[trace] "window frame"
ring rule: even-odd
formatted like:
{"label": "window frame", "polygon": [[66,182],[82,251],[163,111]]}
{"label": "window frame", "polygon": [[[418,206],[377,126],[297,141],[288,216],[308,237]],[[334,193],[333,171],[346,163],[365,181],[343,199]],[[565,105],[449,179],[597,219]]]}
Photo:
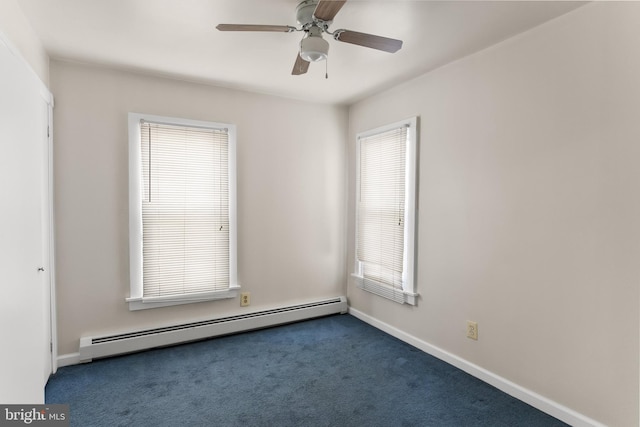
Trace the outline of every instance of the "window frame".
{"label": "window frame", "polygon": [[[418,117],[414,116],[403,120],[356,134],[356,173],[355,224],[354,269],[352,275],[358,288],[402,304],[416,305],[418,296],[416,288],[416,251],[418,206],[417,202],[418,188],[418,150],[417,127]],[[405,200],[404,223],[403,274],[402,286],[401,290],[368,278],[363,277],[362,269],[362,263],[358,258],[358,239],[360,190],[361,170],[361,143],[362,139],[384,133],[404,126],[408,127],[405,166]]]}
{"label": "window frame", "polygon": [[[240,287],[237,282],[237,234],[236,193],[236,125],[138,113],[128,113],[129,162],[129,226],[130,296],[125,299],[131,311],[222,299],[237,298]],[[227,129],[228,135],[229,225],[229,286],[228,290],[187,295],[145,298],[143,294],[143,226],[142,222],[141,141],[141,121],[152,123],[214,129]]]}

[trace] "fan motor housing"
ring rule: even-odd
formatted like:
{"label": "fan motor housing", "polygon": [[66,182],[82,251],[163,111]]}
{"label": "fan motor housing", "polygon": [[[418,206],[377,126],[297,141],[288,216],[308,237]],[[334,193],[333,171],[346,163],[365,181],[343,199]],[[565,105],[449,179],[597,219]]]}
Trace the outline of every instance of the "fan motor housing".
{"label": "fan motor housing", "polygon": [[299,3],[296,9],[296,18],[298,23],[303,27],[307,25],[312,24],[314,21],[313,15],[319,0],[304,0]]}

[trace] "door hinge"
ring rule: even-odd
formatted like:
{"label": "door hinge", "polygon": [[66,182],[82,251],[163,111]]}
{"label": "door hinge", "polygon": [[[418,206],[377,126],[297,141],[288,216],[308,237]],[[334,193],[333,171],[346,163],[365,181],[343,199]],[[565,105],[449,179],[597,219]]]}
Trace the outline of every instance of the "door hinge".
{"label": "door hinge", "polygon": [[47,137],[50,137],[50,128],[51,127],[47,126]]}
{"label": "door hinge", "polygon": [[50,352],[53,353],[53,344],[54,343],[50,342]]}

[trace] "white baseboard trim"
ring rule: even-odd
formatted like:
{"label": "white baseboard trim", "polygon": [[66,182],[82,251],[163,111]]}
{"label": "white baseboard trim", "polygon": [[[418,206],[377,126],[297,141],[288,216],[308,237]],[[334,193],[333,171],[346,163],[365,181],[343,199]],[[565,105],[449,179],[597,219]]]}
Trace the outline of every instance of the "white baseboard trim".
{"label": "white baseboard trim", "polygon": [[605,427],[605,425],[532,391],[527,389],[447,351],[426,342],[416,337],[406,333],[388,324],[378,320],[356,309],[349,307],[349,314],[441,360],[450,364],[514,397],[562,421],[575,427]]}
{"label": "white baseboard trim", "polygon": [[79,364],[81,363],[80,360],[80,354],[81,353],[77,352],[76,353],[72,353],[61,355],[60,354],[57,358],[58,368]]}

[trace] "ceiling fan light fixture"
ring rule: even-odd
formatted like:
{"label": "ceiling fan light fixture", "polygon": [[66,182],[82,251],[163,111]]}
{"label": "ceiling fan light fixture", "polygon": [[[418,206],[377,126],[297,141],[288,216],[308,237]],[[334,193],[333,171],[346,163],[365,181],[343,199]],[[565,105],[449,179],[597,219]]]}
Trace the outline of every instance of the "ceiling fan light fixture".
{"label": "ceiling fan light fixture", "polygon": [[299,50],[296,55],[296,59],[291,74],[296,75],[306,74],[311,62],[327,61],[328,57],[329,43],[322,38],[323,33],[329,34],[337,41],[370,48],[391,53],[398,51],[402,46],[402,40],[393,39],[385,37],[343,29],[329,31],[329,28],[337,14],[348,0],[297,0],[296,17],[299,28],[288,25],[220,24],[215,27],[220,31],[245,31],[278,32],[290,33],[303,31],[305,33],[299,44]]}
{"label": "ceiling fan light fixture", "polygon": [[316,62],[326,60],[328,53],[329,47],[329,43],[320,36],[310,36],[302,39],[300,45],[300,57],[309,62]]}

